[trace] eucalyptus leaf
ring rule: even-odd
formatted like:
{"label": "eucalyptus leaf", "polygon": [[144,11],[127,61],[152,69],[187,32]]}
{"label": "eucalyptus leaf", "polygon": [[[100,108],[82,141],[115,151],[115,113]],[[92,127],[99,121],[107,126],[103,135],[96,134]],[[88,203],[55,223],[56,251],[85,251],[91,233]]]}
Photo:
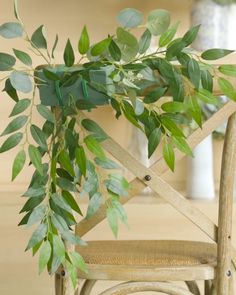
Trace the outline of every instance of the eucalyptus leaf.
{"label": "eucalyptus leaf", "polygon": [[189,155],[189,156],[193,157],[193,153],[191,149],[186,140],[182,137],[173,137],[173,142],[178,149],[187,155]]}
{"label": "eucalyptus leaf", "polygon": [[70,175],[73,176],[75,175],[73,166],[70,159],[69,155],[65,149],[63,149],[60,153],[58,157],[58,160],[62,167],[68,172],[69,172]]}
{"label": "eucalyptus leaf", "polygon": [[23,35],[23,29],[21,24],[17,22],[9,22],[0,26],[0,36],[5,37],[3,38],[11,39],[15,38],[20,37]]}
{"label": "eucalyptus leaf", "polygon": [[148,28],[152,34],[152,35],[157,36],[163,34],[168,28],[170,24],[170,15],[168,11],[163,9],[157,9],[155,10],[150,12],[148,16],[148,21],[147,26]]}
{"label": "eucalyptus leaf", "polygon": [[121,27],[128,28],[126,29],[134,28],[142,24],[143,20],[143,14],[139,11],[135,9],[131,8],[127,8],[120,11],[120,12],[117,17],[118,22],[123,26]]}
{"label": "eucalyptus leaf", "polygon": [[212,76],[208,70],[202,70],[201,73],[201,79],[202,87],[210,92],[212,92],[213,88],[213,80]]}
{"label": "eucalyptus leaf", "polygon": [[57,193],[54,193],[51,197],[51,198],[56,205],[61,208],[71,213],[71,207],[67,204],[62,196]]}
{"label": "eucalyptus leaf", "polygon": [[10,76],[10,80],[13,87],[17,90],[24,93],[28,93],[32,91],[32,83],[29,77],[26,73],[17,71],[13,71]]}
{"label": "eucalyptus leaf", "polygon": [[62,190],[76,192],[78,191],[74,183],[70,182],[68,179],[62,178],[57,178],[57,184]]}
{"label": "eucalyptus leaf", "polygon": [[111,160],[106,158],[107,159],[101,159],[96,157],[95,160],[94,158],[96,164],[104,169],[121,169],[121,167],[115,162]]}
{"label": "eucalyptus leaf", "polygon": [[12,170],[12,181],[15,180],[15,179],[19,174],[22,170],[25,164],[26,160],[26,154],[24,150],[20,150],[22,151],[19,151],[14,160]]}
{"label": "eucalyptus leaf", "polygon": [[216,105],[218,104],[218,101],[216,97],[209,91],[205,89],[199,89],[196,93],[197,98],[204,102],[204,103]]}
{"label": "eucalyptus leaf", "polygon": [[94,136],[97,140],[102,141],[109,138],[108,136],[102,128],[94,121],[90,119],[83,119],[81,122],[82,126],[88,131],[92,133],[93,133],[93,138]]}
{"label": "eucalyptus leaf", "polygon": [[166,112],[181,112],[185,111],[186,107],[184,103],[180,102],[172,101],[168,102],[167,102],[161,105],[162,110]]}
{"label": "eucalyptus leaf", "polygon": [[150,31],[148,30],[150,29],[146,29],[142,35],[139,41],[139,53],[142,54],[146,52],[150,46],[151,42],[151,40],[152,36]]}

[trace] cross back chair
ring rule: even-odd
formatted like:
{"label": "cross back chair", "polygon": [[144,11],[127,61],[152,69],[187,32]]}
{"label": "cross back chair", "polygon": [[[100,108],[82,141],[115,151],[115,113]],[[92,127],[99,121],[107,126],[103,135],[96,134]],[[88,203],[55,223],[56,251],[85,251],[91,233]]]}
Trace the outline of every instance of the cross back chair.
{"label": "cross back chair", "polygon": [[[121,198],[121,203],[125,204],[147,186],[186,217],[211,239],[212,243],[188,241],[90,241],[86,247],[77,247],[78,252],[84,257],[88,267],[88,274],[79,271],[78,278],[83,283],[75,293],[82,295],[89,295],[97,280],[127,281],[101,293],[102,295],[125,294],[143,291],[155,291],[172,295],[201,295],[196,281],[201,280],[205,282],[204,295],[233,295],[233,275],[236,270],[236,252],[231,243],[234,174],[236,155],[236,104],[228,101],[221,109],[205,122],[202,129],[196,129],[188,138],[189,146],[193,148],[214,130],[218,126],[228,119],[227,130],[225,138],[222,160],[219,200],[218,226],[160,177],[168,169],[162,156],[152,166],[148,168],[135,159],[115,141],[111,137],[103,142],[103,148],[115,158],[135,176],[131,183],[130,197]],[[80,221],[76,227],[76,232],[79,236],[83,236],[87,233],[106,217],[106,208],[102,206],[91,218]],[[56,295],[70,295],[75,294],[68,282],[68,277],[64,270],[58,270],[55,280]],[[188,287],[184,288],[174,284],[177,280],[185,282]],[[176,149],[176,160],[180,160],[184,155]]]}

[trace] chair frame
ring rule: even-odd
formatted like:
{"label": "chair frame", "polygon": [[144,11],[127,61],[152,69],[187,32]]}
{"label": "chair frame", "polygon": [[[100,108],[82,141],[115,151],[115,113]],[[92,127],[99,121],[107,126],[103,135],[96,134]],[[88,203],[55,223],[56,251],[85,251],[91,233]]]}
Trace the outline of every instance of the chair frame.
{"label": "chair frame", "polygon": [[[188,137],[188,145],[193,148],[206,137],[214,131],[214,129],[228,119],[227,131],[225,139],[222,161],[219,202],[219,219],[218,226],[197,208],[192,205],[190,201],[185,198],[160,177],[168,168],[164,160],[163,156],[160,156],[154,164],[148,168],[134,158],[116,142],[111,137],[102,143],[103,148],[116,159],[136,177],[130,182],[131,188],[129,196],[120,198],[123,205],[136,195],[147,186],[151,188],[155,194],[161,197],[194,224],[210,238],[215,243],[217,243],[217,265],[216,272],[212,273],[210,266],[208,271],[209,278],[214,277],[215,279],[214,284],[211,284],[211,280],[207,280],[205,284],[205,294],[229,295],[233,295],[232,286],[233,286],[232,279],[233,274],[236,270],[236,251],[232,246],[231,241],[232,221],[234,172],[236,159],[236,103],[229,101],[216,113],[204,123],[202,129],[198,128]],[[91,219],[82,219],[76,226],[76,234],[82,237],[103,220],[106,218],[106,213],[105,206],[101,206]],[[74,293],[68,281],[69,280],[64,270],[59,270],[56,275],[56,295],[72,295]],[[147,284],[148,286],[152,286],[156,291],[165,289],[167,294],[200,294],[194,284],[188,283],[189,291],[185,293],[174,286],[165,283]],[[200,278],[202,271],[201,267],[197,266],[193,266],[189,271],[189,267],[184,273],[184,278],[181,271],[178,280],[186,281],[187,278],[194,281]],[[102,295],[119,294],[127,294],[127,290],[131,291],[132,287],[139,286],[143,290],[145,284],[138,285],[138,281],[129,285],[123,285],[102,293]],[[82,289],[80,295],[89,295],[96,278],[89,278]],[[165,281],[172,280],[172,274],[168,272],[160,274],[160,281]],[[177,161],[183,158],[185,155],[176,149],[175,153]],[[84,114],[80,112],[80,118],[76,119],[87,118]],[[108,268],[105,266],[101,266],[98,271],[101,271],[102,267]]]}

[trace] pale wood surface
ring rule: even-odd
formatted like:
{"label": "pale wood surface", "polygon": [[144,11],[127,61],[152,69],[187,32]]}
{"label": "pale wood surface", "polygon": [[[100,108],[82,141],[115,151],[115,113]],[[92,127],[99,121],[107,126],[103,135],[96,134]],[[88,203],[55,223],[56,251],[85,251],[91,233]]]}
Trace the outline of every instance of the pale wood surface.
{"label": "pale wood surface", "polygon": [[[12,194],[6,193],[0,193],[0,230],[1,234],[0,253],[0,294],[9,295],[17,294],[20,295],[54,295],[54,278],[50,279],[45,273],[39,277],[37,273],[37,258],[32,258],[30,253],[23,253],[29,236],[29,231],[16,226],[20,219],[17,214],[23,204],[23,200],[19,198],[20,192]],[[147,198],[146,202],[127,204],[126,206],[129,219],[130,230],[121,225],[119,239],[154,239],[158,238],[163,239],[180,239],[209,241],[209,239],[201,232],[167,204],[153,202],[153,199]],[[108,226],[106,221],[104,221],[84,237],[87,239],[92,240],[114,239]],[[206,214],[215,222],[217,222],[217,213],[218,207],[216,203],[200,203],[194,202],[194,204]],[[101,291],[110,286],[108,282],[101,282],[95,288],[95,292]],[[234,206],[233,224],[234,231],[236,227],[236,206]],[[236,247],[236,237],[233,230],[232,240]],[[176,228],[181,229],[176,232]]]}

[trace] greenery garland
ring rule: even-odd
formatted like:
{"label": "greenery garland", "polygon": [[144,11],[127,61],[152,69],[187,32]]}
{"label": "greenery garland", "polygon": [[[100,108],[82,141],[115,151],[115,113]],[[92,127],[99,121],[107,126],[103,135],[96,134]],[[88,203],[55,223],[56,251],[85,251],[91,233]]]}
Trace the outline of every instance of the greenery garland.
{"label": "greenery garland", "polygon": [[[205,61],[218,59],[233,51],[222,49],[210,49],[200,55],[189,47],[197,36],[200,26],[192,27],[182,38],[175,38],[178,24],[170,25],[170,16],[168,11],[159,8],[150,12],[145,23],[142,13],[135,9],[128,8],[121,11],[117,18],[120,25],[115,32],[97,43],[90,45],[90,40],[86,25],[82,30],[77,47],[74,51],[69,38],[64,51],[64,65],[56,65],[54,55],[58,42],[57,35],[50,51],[45,35],[45,27],[41,26],[30,36],[27,32],[18,12],[16,0],[13,9],[17,21],[3,24],[0,28],[0,35],[7,39],[23,37],[32,52],[43,59],[45,66],[33,67],[31,55],[18,49],[13,49],[14,55],[0,52],[0,70],[6,74],[0,81],[6,84],[4,90],[16,103],[10,115],[12,119],[0,136],[8,136],[0,148],[1,154],[19,145],[19,151],[13,162],[12,181],[16,178],[28,161],[35,169],[27,191],[23,195],[27,200],[21,211],[24,215],[19,225],[36,226],[26,248],[36,254],[39,250],[39,268],[40,274],[46,266],[50,274],[54,274],[61,264],[68,271],[75,287],[77,282],[77,267],[86,272],[86,264],[78,252],[68,249],[64,244],[87,245],[84,241],[73,233],[73,227],[83,214],[79,206],[79,198],[84,195],[89,195],[89,203],[85,218],[90,218],[99,209],[102,204],[106,206],[107,219],[115,236],[117,236],[119,220],[127,225],[127,216],[119,200],[121,196],[128,196],[129,182],[119,172],[120,166],[106,155],[100,143],[109,137],[93,120],[83,118],[81,111],[90,111],[100,105],[109,104],[115,111],[117,120],[122,114],[131,123],[147,136],[149,158],[162,142],[163,156],[170,169],[174,171],[175,155],[175,147],[187,155],[193,155],[187,143],[183,127],[188,126],[194,121],[198,126],[202,127],[202,106],[206,103],[215,105],[219,102],[213,94],[213,78],[217,79],[222,92],[232,100],[236,100],[236,92],[225,76],[236,76],[236,67],[232,65],[225,65],[215,68]],[[33,121],[33,115],[37,111],[44,120],[43,126],[37,126]],[[150,51],[151,38],[159,35],[158,47],[154,52]],[[134,27],[144,31],[139,40],[130,32]],[[36,95],[39,89],[41,103],[36,103]],[[168,101],[162,99],[167,95],[171,96]]]}

